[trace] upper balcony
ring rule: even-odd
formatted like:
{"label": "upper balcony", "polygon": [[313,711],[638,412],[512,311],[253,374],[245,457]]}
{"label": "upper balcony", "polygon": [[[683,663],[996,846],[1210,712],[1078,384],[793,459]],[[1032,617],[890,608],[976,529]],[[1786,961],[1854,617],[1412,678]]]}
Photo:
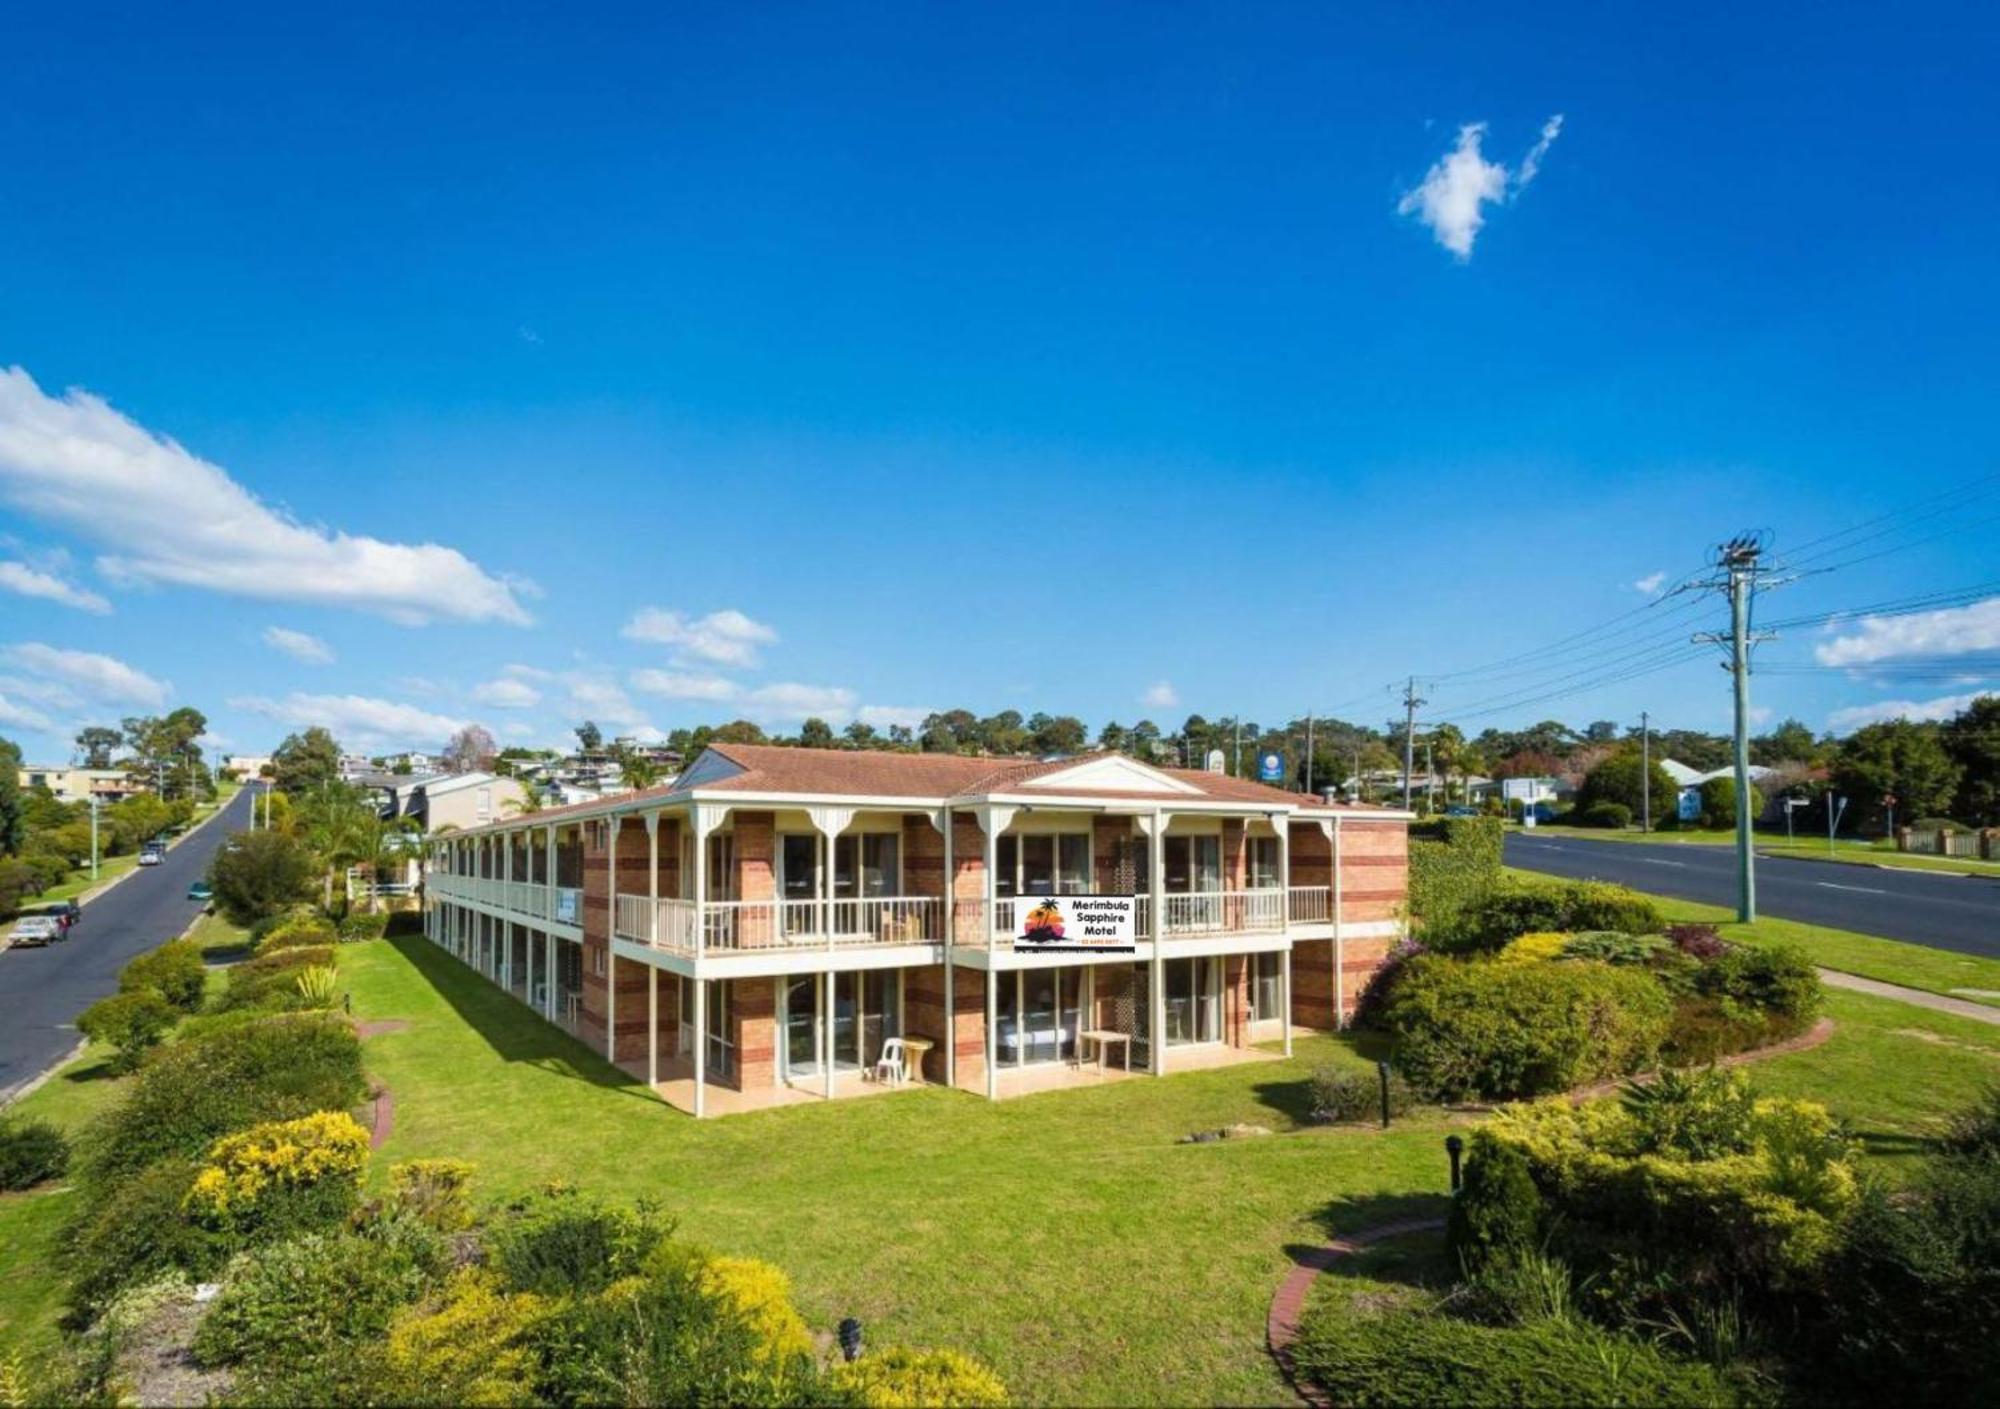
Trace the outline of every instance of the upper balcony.
{"label": "upper balcony", "polygon": [[428,876],[425,883],[430,893],[437,897],[479,904],[496,911],[519,915],[528,919],[580,927],[582,922],[582,893],[580,888],[434,872]]}

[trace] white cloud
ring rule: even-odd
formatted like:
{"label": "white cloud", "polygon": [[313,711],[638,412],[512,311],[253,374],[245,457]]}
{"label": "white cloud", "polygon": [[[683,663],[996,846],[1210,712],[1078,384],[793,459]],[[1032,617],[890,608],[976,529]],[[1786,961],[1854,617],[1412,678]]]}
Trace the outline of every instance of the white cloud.
{"label": "white cloud", "polygon": [[513,709],[531,708],[540,702],[541,692],[526,680],[515,676],[503,676],[477,684],[471,692],[474,701],[494,708]]}
{"label": "white cloud", "polygon": [[294,692],[279,700],[262,697],[230,698],[229,705],[300,729],[318,725],[327,728],[348,749],[374,750],[390,746],[440,748],[466,721],[444,716],[406,703],[358,695],[313,694]]}
{"label": "white cloud", "polygon": [[307,633],[278,626],[266,627],[261,638],[270,647],[303,663],[318,665],[331,664],[335,654],[323,640]]}
{"label": "white cloud", "polygon": [[94,700],[152,707],[163,705],[171,694],[171,686],[111,656],[55,647],[30,641],[5,648],[0,656],[33,675],[77,690]]}
{"label": "white cloud", "polygon": [[6,693],[0,691],[0,726],[39,731],[50,729],[53,723],[48,716],[28,705],[10,699]]}
{"label": "white cloud", "polygon": [[1895,617],[1868,617],[1832,629],[1844,633],[1815,647],[1814,654],[1820,664],[1830,666],[1858,666],[1911,655],[1955,656],[1977,651],[2000,649],[2000,596],[1967,606]]}
{"label": "white cloud", "polygon": [[1140,702],[1150,708],[1170,708],[1178,705],[1180,698],[1175,688],[1170,681],[1163,679],[1151,685],[1140,697]]}
{"label": "white cloud", "polygon": [[1644,595],[1651,596],[1657,594],[1663,586],[1668,575],[1665,571],[1657,571],[1634,581],[1631,585],[1634,590]]}
{"label": "white cloud", "polygon": [[516,597],[523,585],[490,574],[455,549],[436,544],[400,544],[304,524],[264,503],[219,468],[125,417],[96,395],[74,388],[59,399],[45,395],[24,368],[0,368],[0,493],[30,514],[65,524],[105,544],[99,568],[120,580],[195,587],[251,598],[322,603],[368,611],[408,625],[443,619],[527,624],[529,617]]}
{"label": "white cloud", "polygon": [[597,675],[578,674],[566,677],[569,709],[577,719],[587,718],[607,728],[610,733],[631,733],[643,727],[650,727],[650,722],[616,681]]}
{"label": "white cloud", "polygon": [[854,713],[857,697],[853,690],[842,687],[828,687],[786,682],[762,686],[745,693],[741,698],[747,712],[754,717],[778,721],[802,720],[808,717],[819,717],[831,723],[845,722]]}
{"label": "white cloud", "polygon": [[716,701],[734,700],[741,692],[741,687],[735,682],[720,676],[649,669],[635,670],[630,677],[633,687],[643,692],[673,699]]}
{"label": "white cloud", "polygon": [[776,630],[734,609],[717,610],[699,618],[690,618],[681,612],[649,606],[638,611],[620,633],[629,640],[672,646],[685,655],[722,665],[742,667],[756,664],[759,647],[778,641]]}
{"label": "white cloud", "polygon": [[56,574],[40,570],[20,561],[0,561],[0,589],[26,596],[50,601],[96,614],[109,614],[112,605],[103,596],[66,581]]}
{"label": "white cloud", "polygon": [[1837,732],[1843,732],[1873,723],[1896,719],[1907,719],[1913,721],[1930,721],[1947,719],[1963,711],[1981,696],[1975,693],[1934,698],[1926,701],[1888,700],[1833,711],[1828,718],[1829,726]]}
{"label": "white cloud", "polygon": [[895,727],[918,728],[925,718],[938,711],[928,708],[869,705],[861,708],[856,715],[857,721],[879,729]]}
{"label": "white cloud", "polygon": [[1511,178],[1506,165],[1485,159],[1481,149],[1487,126],[1484,122],[1461,125],[1456,146],[1429,169],[1423,181],[1400,198],[1397,213],[1415,218],[1432,230],[1435,239],[1461,262],[1468,261],[1485,219],[1484,206],[1510,200],[1538,176],[1542,161],[1563,125],[1561,114],[1551,117]]}

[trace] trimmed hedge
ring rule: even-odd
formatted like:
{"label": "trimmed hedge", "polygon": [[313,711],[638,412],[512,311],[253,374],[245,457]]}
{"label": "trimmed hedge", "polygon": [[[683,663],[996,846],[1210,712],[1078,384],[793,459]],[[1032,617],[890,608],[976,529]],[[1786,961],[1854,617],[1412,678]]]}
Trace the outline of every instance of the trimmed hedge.
{"label": "trimmed hedge", "polygon": [[1497,818],[1448,818],[1412,825],[1409,830],[1409,896],[1411,913],[1426,930],[1449,931],[1461,913],[1495,885],[1502,873],[1503,822]]}
{"label": "trimmed hedge", "polygon": [[110,1045],[116,1050],[110,1064],[113,1071],[121,1073],[135,1070],[147,1051],[159,1043],[177,1020],[178,1010],[155,990],[145,988],[115,993],[91,1005],[76,1020],[77,1029],[89,1039]]}
{"label": "trimmed hedge", "polygon": [[[1379,1072],[1348,1066],[1327,1065],[1317,1068],[1308,1078],[1309,1112],[1312,1121],[1332,1123],[1380,1119],[1383,1105],[1382,1081]],[[1414,1093],[1401,1073],[1391,1070],[1388,1080],[1388,1106],[1391,1117],[1406,1113],[1415,1103]]]}
{"label": "trimmed hedge", "polygon": [[191,1013],[201,1006],[206,984],[206,967],[201,946],[195,940],[174,940],[129,961],[119,973],[119,987],[122,992],[154,991],[180,1012]]}
{"label": "trimmed hedge", "polygon": [[25,1120],[0,1114],[0,1191],[18,1191],[61,1177],[68,1167],[70,1151],[69,1142],[60,1129],[46,1120]]}
{"label": "trimmed hedge", "polygon": [[1673,1006],[1663,987],[1646,971],[1583,960],[1516,965],[1421,954],[1404,964],[1382,1010],[1382,1022],[1395,1039],[1396,1065],[1418,1090],[1438,1099],[1509,1098],[1564,1091],[1580,1084],[1642,1070],[1654,1064],[1669,1027]]}
{"label": "trimmed hedge", "polygon": [[235,965],[229,970],[227,986],[214,1002],[212,1012],[224,1013],[250,1008],[268,1008],[281,1011],[298,1007],[297,979],[300,972],[307,968],[333,965],[335,950],[330,946],[300,946],[279,949]]}
{"label": "trimmed hedge", "polygon": [[1576,816],[1577,823],[1582,826],[1606,829],[1621,830],[1630,826],[1634,810],[1624,804],[1615,802],[1600,802],[1578,809]]}

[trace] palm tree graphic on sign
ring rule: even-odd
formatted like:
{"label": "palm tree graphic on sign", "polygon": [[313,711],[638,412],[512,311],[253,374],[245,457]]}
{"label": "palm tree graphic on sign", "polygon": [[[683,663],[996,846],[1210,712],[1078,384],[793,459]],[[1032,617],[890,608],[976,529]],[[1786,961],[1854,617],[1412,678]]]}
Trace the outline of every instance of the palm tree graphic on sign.
{"label": "palm tree graphic on sign", "polygon": [[1054,897],[1043,899],[1028,911],[1024,921],[1023,939],[1033,942],[1048,942],[1062,939],[1064,935],[1064,922],[1062,913]]}

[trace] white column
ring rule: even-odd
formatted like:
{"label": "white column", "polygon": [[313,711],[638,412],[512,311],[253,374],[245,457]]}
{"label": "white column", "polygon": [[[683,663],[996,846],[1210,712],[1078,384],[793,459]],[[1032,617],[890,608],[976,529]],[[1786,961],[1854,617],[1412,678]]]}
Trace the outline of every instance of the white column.
{"label": "white column", "polygon": [[1281,1005],[1283,1048],[1285,1057],[1292,1056],[1292,952],[1289,945],[1282,951],[1281,966]]}
{"label": "white column", "polygon": [[502,883],[505,900],[502,911],[510,917],[503,926],[503,944],[499,966],[501,986],[511,992],[512,966],[512,931],[515,925],[512,919],[511,894],[513,847],[511,834],[505,834],[501,840],[504,847],[502,862]]}
{"label": "white column", "polygon": [[989,966],[986,972],[986,1076],[987,1096],[989,1100],[997,1100],[997,971]]}
{"label": "white column", "polygon": [[549,825],[545,829],[544,863],[545,887],[543,897],[545,918],[553,921],[556,915],[557,859],[555,826]]}
{"label": "white column", "polygon": [[553,933],[545,933],[544,974],[544,1018],[553,1023],[556,1017],[557,987],[555,982],[556,954],[556,939]]}
{"label": "white column", "polygon": [[1333,1005],[1337,1030],[1345,1030],[1347,1022],[1344,1006],[1344,951],[1341,858],[1341,819],[1337,816],[1331,820],[1330,839],[1334,967],[1334,990]]}
{"label": "white column", "polygon": [[998,950],[997,939],[997,836],[1002,824],[989,806],[983,818],[985,834],[986,901],[981,922],[985,928],[983,938],[988,956],[986,975],[985,1051],[986,1087],[989,1100],[997,1099],[997,1003],[996,970]]}
{"label": "white column", "polygon": [[[694,1081],[694,1114],[698,1119],[705,1113],[705,1063],[706,1041],[706,984],[696,978],[695,984]],[[691,981],[683,977],[683,982]]]}
{"label": "white column", "polygon": [[1166,1050],[1164,968],[1166,922],[1164,880],[1164,835],[1168,819],[1164,812],[1155,808],[1149,830],[1149,877],[1152,941],[1148,1003],[1149,1009],[1149,1065],[1155,1075],[1164,1075]]}
{"label": "white column", "polygon": [[821,978],[824,986],[822,1004],[824,1025],[823,1048],[823,1083],[824,1095],[829,1100],[833,1098],[835,1090],[835,1060],[834,1037],[835,991],[836,981],[834,972],[830,968]]}
{"label": "white column", "polygon": [[622,818],[615,815],[609,819],[610,832],[608,842],[609,902],[610,925],[606,940],[606,1056],[615,1065],[616,980],[616,961],[615,942],[617,927],[618,874],[617,869],[617,845],[622,826]]}
{"label": "white column", "polygon": [[649,864],[648,883],[649,911],[645,937],[657,943],[658,935],[658,833],[659,811],[656,809],[647,813],[645,819],[647,832]]}
{"label": "white column", "polygon": [[653,965],[648,965],[648,1070],[647,1080],[649,1089],[657,1086],[658,1078],[657,1028],[658,968]]}
{"label": "white column", "polygon": [[953,953],[956,938],[955,871],[953,837],[953,814],[949,808],[943,812],[944,900],[944,991],[943,1002],[944,1024],[944,1069],[947,1088],[955,1087],[955,971]]}

